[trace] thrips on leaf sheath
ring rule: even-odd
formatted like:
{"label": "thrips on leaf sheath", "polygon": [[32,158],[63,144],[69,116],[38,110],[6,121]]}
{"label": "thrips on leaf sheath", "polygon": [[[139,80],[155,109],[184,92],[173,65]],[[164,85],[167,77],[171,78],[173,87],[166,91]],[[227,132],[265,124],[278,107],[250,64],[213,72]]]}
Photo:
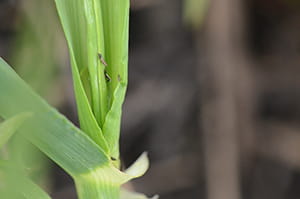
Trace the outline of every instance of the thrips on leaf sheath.
{"label": "thrips on leaf sheath", "polygon": [[105,66],[107,66],[107,64],[104,59],[101,53],[98,53],[98,57],[101,63]]}

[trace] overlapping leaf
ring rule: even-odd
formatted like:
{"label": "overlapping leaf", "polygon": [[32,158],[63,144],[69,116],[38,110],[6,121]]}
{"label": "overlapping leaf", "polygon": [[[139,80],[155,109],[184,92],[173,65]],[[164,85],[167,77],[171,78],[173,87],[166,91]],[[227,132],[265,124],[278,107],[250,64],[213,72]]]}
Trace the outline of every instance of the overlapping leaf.
{"label": "overlapping leaf", "polygon": [[9,199],[18,199],[22,197],[22,198],[29,199],[51,199],[49,195],[37,185],[33,182],[19,170],[20,169],[16,167],[16,165],[11,162],[2,160],[1,162],[0,160],[0,173],[2,178],[1,178],[5,183],[4,187],[0,187],[0,193],[5,192],[6,193],[0,196]]}
{"label": "overlapping leaf", "polygon": [[[9,67],[4,61],[0,59],[0,116],[7,118],[28,111],[33,112],[33,116],[23,125],[22,134],[36,146],[65,170],[73,177],[80,199],[97,198],[106,198],[115,199],[119,198],[119,186],[133,178],[141,176],[147,169],[149,165],[147,155],[143,154],[126,172],[121,172],[111,159],[119,159],[119,141],[121,112],[127,86],[128,34],[129,0],[55,0],[58,11],[66,37],[69,48],[75,94],[81,130],[77,128],[33,92]],[[7,100],[14,105],[7,106]],[[22,103],[18,103],[18,99],[22,99]]]}
{"label": "overlapping leaf", "polygon": [[21,113],[11,118],[0,124],[0,149],[10,138],[18,129],[23,123],[27,119],[31,116],[31,113]]}
{"label": "overlapping leaf", "polygon": [[[0,59],[0,116],[4,118],[9,118],[24,112],[29,112],[33,115],[25,121],[19,132],[42,151],[49,157],[58,164],[74,178],[78,189],[79,198],[83,199],[92,198],[98,199],[103,198],[117,199],[120,185],[133,178],[141,176],[148,169],[148,160],[145,154],[141,156],[128,172],[122,172],[113,166],[108,155],[91,139],[79,129],[77,128],[63,116],[50,106],[30,89],[2,59]],[[18,103],[20,99],[22,99],[22,103]]]}
{"label": "overlapping leaf", "polygon": [[57,7],[69,47],[76,98],[81,129],[86,133],[106,152],[111,156],[118,159],[119,153],[118,144],[120,131],[121,111],[123,101],[125,96],[127,84],[128,41],[129,0],[55,0]]}

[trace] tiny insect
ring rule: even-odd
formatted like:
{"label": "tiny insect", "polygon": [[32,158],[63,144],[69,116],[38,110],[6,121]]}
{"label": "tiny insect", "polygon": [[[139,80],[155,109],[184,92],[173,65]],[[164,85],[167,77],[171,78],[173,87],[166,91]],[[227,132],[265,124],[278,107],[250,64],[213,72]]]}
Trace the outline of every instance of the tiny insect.
{"label": "tiny insect", "polygon": [[118,82],[122,82],[120,81],[122,80],[120,75],[118,73],[117,79],[118,77]]}
{"label": "tiny insect", "polygon": [[108,82],[112,81],[111,80],[111,78],[105,70],[104,73],[107,83]]}
{"label": "tiny insect", "polygon": [[111,157],[112,162],[113,161],[116,161],[117,159],[113,157]]}
{"label": "tiny insect", "polygon": [[107,64],[104,59],[101,53],[98,53],[98,57],[101,63],[105,66],[107,66]]}

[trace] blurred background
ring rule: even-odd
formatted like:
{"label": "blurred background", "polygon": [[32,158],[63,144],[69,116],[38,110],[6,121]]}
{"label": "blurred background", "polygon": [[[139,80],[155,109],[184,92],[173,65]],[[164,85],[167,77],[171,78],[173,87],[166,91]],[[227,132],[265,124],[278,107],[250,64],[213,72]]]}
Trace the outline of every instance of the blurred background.
{"label": "blurred background", "polygon": [[[133,181],[129,186],[135,190],[150,195],[159,194],[161,199],[300,199],[300,193],[300,1],[294,0],[132,0],[130,24],[129,86],[124,109],[121,138],[121,151],[124,168],[131,164],[144,150],[149,152],[151,167],[145,176]],[[77,119],[68,58],[68,52],[53,0],[0,0],[0,55],[38,92],[77,125]],[[54,199],[76,198],[73,182],[59,167],[45,159],[34,147],[28,147],[18,155],[27,160],[26,165],[31,168],[35,181],[44,186]],[[35,159],[30,158],[32,153],[38,154]]]}

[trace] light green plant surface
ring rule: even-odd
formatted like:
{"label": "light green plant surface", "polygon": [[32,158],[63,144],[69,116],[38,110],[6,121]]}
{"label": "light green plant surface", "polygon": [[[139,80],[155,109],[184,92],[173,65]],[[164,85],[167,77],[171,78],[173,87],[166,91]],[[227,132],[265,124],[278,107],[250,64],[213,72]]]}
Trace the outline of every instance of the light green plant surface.
{"label": "light green plant surface", "polygon": [[[110,199],[119,198],[119,189],[120,185],[135,177],[138,177],[144,173],[148,167],[148,160],[146,154],[143,154],[131,168],[129,173],[122,172],[115,167],[107,154],[91,139],[87,135],[77,128],[63,116],[50,106],[30,89],[23,80],[21,80],[11,68],[1,59],[0,62],[0,88],[1,92],[0,105],[0,116],[6,119],[22,113],[31,112],[32,116],[25,121],[20,130],[20,133],[59,165],[73,177],[78,191],[79,198],[84,199],[93,198],[97,199],[108,198]],[[8,101],[14,106],[8,106]],[[22,103],[19,102],[22,98]]]}
{"label": "light green plant surface", "polygon": [[[11,199],[23,197],[27,199],[35,198],[44,199],[50,199],[50,197],[40,188],[35,184],[27,177],[25,175],[20,168],[18,164],[18,166],[12,162],[0,160],[0,174],[1,178],[5,183],[5,187],[0,190],[0,196]],[[0,124],[0,148],[9,141],[9,139],[13,136],[26,120],[32,116],[32,113],[21,113],[17,115],[8,119]],[[15,191],[18,190],[18,193]]]}
{"label": "light green plant surface", "polygon": [[4,122],[0,124],[0,148],[4,146],[3,145],[7,143],[7,142],[11,137],[23,123],[31,114],[29,113],[23,113],[18,115],[17,115],[11,118],[10,118]]}
{"label": "light green plant surface", "polygon": [[48,194],[44,192],[41,188],[30,180],[17,166],[11,162],[1,160],[0,163],[0,172],[2,178],[5,182],[5,188],[0,190],[0,194],[1,198],[10,199],[18,199],[22,198],[29,199],[51,199]]}
{"label": "light green plant surface", "polygon": [[[91,137],[104,151],[107,154],[115,159],[119,159],[119,141],[121,114],[121,106],[124,100],[127,84],[128,39],[129,0],[105,0],[101,1],[95,0],[87,0],[83,1],[77,0],[56,0],[57,9],[60,17],[69,47],[77,106],[81,129]],[[107,67],[102,63],[98,56],[99,52],[107,64]],[[110,81],[107,81],[105,73],[110,77]]]}
{"label": "light green plant surface", "polygon": [[[21,135],[32,143],[70,174],[74,179],[79,199],[119,199],[119,190],[121,185],[133,178],[141,176],[147,169],[149,162],[145,153],[125,172],[119,171],[119,138],[120,132],[121,110],[126,91],[127,83],[128,35],[129,0],[55,0],[57,8],[64,30],[69,48],[74,86],[81,130],[77,128],[63,116],[50,106],[33,91],[1,58],[0,63],[0,116],[6,119],[28,112],[32,113],[31,117],[26,120],[19,131]],[[28,189],[29,193],[37,187],[33,183]],[[39,191],[45,195],[44,191]]]}

